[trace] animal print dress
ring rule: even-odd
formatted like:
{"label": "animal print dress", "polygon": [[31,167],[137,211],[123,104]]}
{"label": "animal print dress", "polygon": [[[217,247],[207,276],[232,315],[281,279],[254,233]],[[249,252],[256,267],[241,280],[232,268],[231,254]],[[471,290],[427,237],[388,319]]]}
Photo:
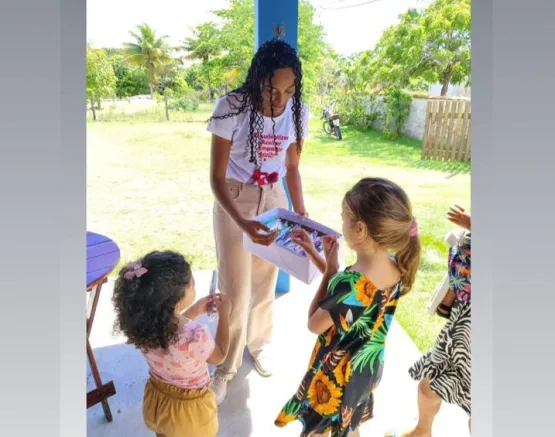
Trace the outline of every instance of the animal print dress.
{"label": "animal print dress", "polygon": [[456,300],[452,307],[449,319],[440,334],[432,351],[424,356],[411,367],[409,371],[412,378],[419,381],[426,378],[430,380],[430,388],[446,402],[460,406],[467,414],[471,415],[471,234],[467,233],[461,240],[459,244],[452,248],[449,258],[449,280],[450,290],[456,294]]}

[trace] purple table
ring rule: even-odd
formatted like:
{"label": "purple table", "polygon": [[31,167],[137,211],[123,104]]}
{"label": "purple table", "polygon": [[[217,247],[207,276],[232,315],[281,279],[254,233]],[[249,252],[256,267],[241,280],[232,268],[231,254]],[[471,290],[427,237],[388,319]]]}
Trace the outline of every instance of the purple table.
{"label": "purple table", "polygon": [[96,389],[87,393],[87,409],[101,402],[107,422],[112,422],[112,416],[107,399],[116,393],[115,387],[112,381],[103,384],[89,340],[102,285],[106,283],[108,275],[112,272],[119,260],[120,256],[120,251],[116,243],[107,237],[87,231],[87,292],[90,293],[88,301],[87,316],[87,354],[96,387]]}

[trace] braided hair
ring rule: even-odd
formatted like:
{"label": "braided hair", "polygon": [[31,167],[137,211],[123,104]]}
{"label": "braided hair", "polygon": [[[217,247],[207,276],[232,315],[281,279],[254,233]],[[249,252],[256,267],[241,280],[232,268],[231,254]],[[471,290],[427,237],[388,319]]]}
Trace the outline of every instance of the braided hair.
{"label": "braided hair", "polygon": [[[256,167],[260,167],[260,149],[264,132],[263,103],[263,84],[267,79],[271,83],[276,70],[290,68],[295,76],[295,91],[292,99],[293,121],[295,126],[297,153],[301,154],[303,134],[302,125],[302,65],[296,51],[287,43],[276,38],[261,45],[252,60],[245,82],[238,88],[227,94],[226,98],[231,109],[230,113],[220,116],[212,116],[209,121],[227,119],[244,113],[250,110],[249,125],[249,134],[247,140],[247,151],[250,155],[249,162],[253,163]],[[273,100],[271,96],[270,107],[272,116],[274,145],[277,154]]]}

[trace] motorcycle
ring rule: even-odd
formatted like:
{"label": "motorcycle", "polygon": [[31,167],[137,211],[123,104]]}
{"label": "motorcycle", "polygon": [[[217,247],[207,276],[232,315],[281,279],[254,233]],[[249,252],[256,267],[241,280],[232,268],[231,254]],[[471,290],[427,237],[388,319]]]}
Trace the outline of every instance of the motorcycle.
{"label": "motorcycle", "polygon": [[338,140],[342,140],[342,133],[340,123],[340,119],[339,115],[333,113],[331,109],[331,105],[328,105],[323,108],[321,120],[322,118],[324,121],[323,125],[323,129],[326,134],[331,136],[335,136]]}

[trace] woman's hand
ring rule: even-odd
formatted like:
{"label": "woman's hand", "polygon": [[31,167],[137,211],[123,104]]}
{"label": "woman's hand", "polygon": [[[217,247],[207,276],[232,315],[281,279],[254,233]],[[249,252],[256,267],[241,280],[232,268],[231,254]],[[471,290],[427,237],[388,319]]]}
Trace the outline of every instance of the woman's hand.
{"label": "woman's hand", "polygon": [[272,244],[279,233],[276,231],[272,231],[267,227],[261,223],[253,220],[242,220],[240,224],[241,229],[244,231],[255,244],[259,244],[264,246],[268,246]]}
{"label": "woman's hand", "polygon": [[339,244],[336,237],[330,236],[323,236],[323,247],[326,260],[326,265],[325,274],[329,276],[334,274],[338,272],[339,268]]}
{"label": "woman's hand", "polygon": [[465,209],[457,205],[453,205],[450,209],[447,215],[448,220],[457,225],[461,227],[470,231],[471,229],[471,217],[470,213],[466,212]]}
{"label": "woman's hand", "polygon": [[314,256],[318,254],[318,253],[312,239],[306,230],[297,228],[292,230],[291,234],[291,238],[293,242],[305,251],[308,256]]}

